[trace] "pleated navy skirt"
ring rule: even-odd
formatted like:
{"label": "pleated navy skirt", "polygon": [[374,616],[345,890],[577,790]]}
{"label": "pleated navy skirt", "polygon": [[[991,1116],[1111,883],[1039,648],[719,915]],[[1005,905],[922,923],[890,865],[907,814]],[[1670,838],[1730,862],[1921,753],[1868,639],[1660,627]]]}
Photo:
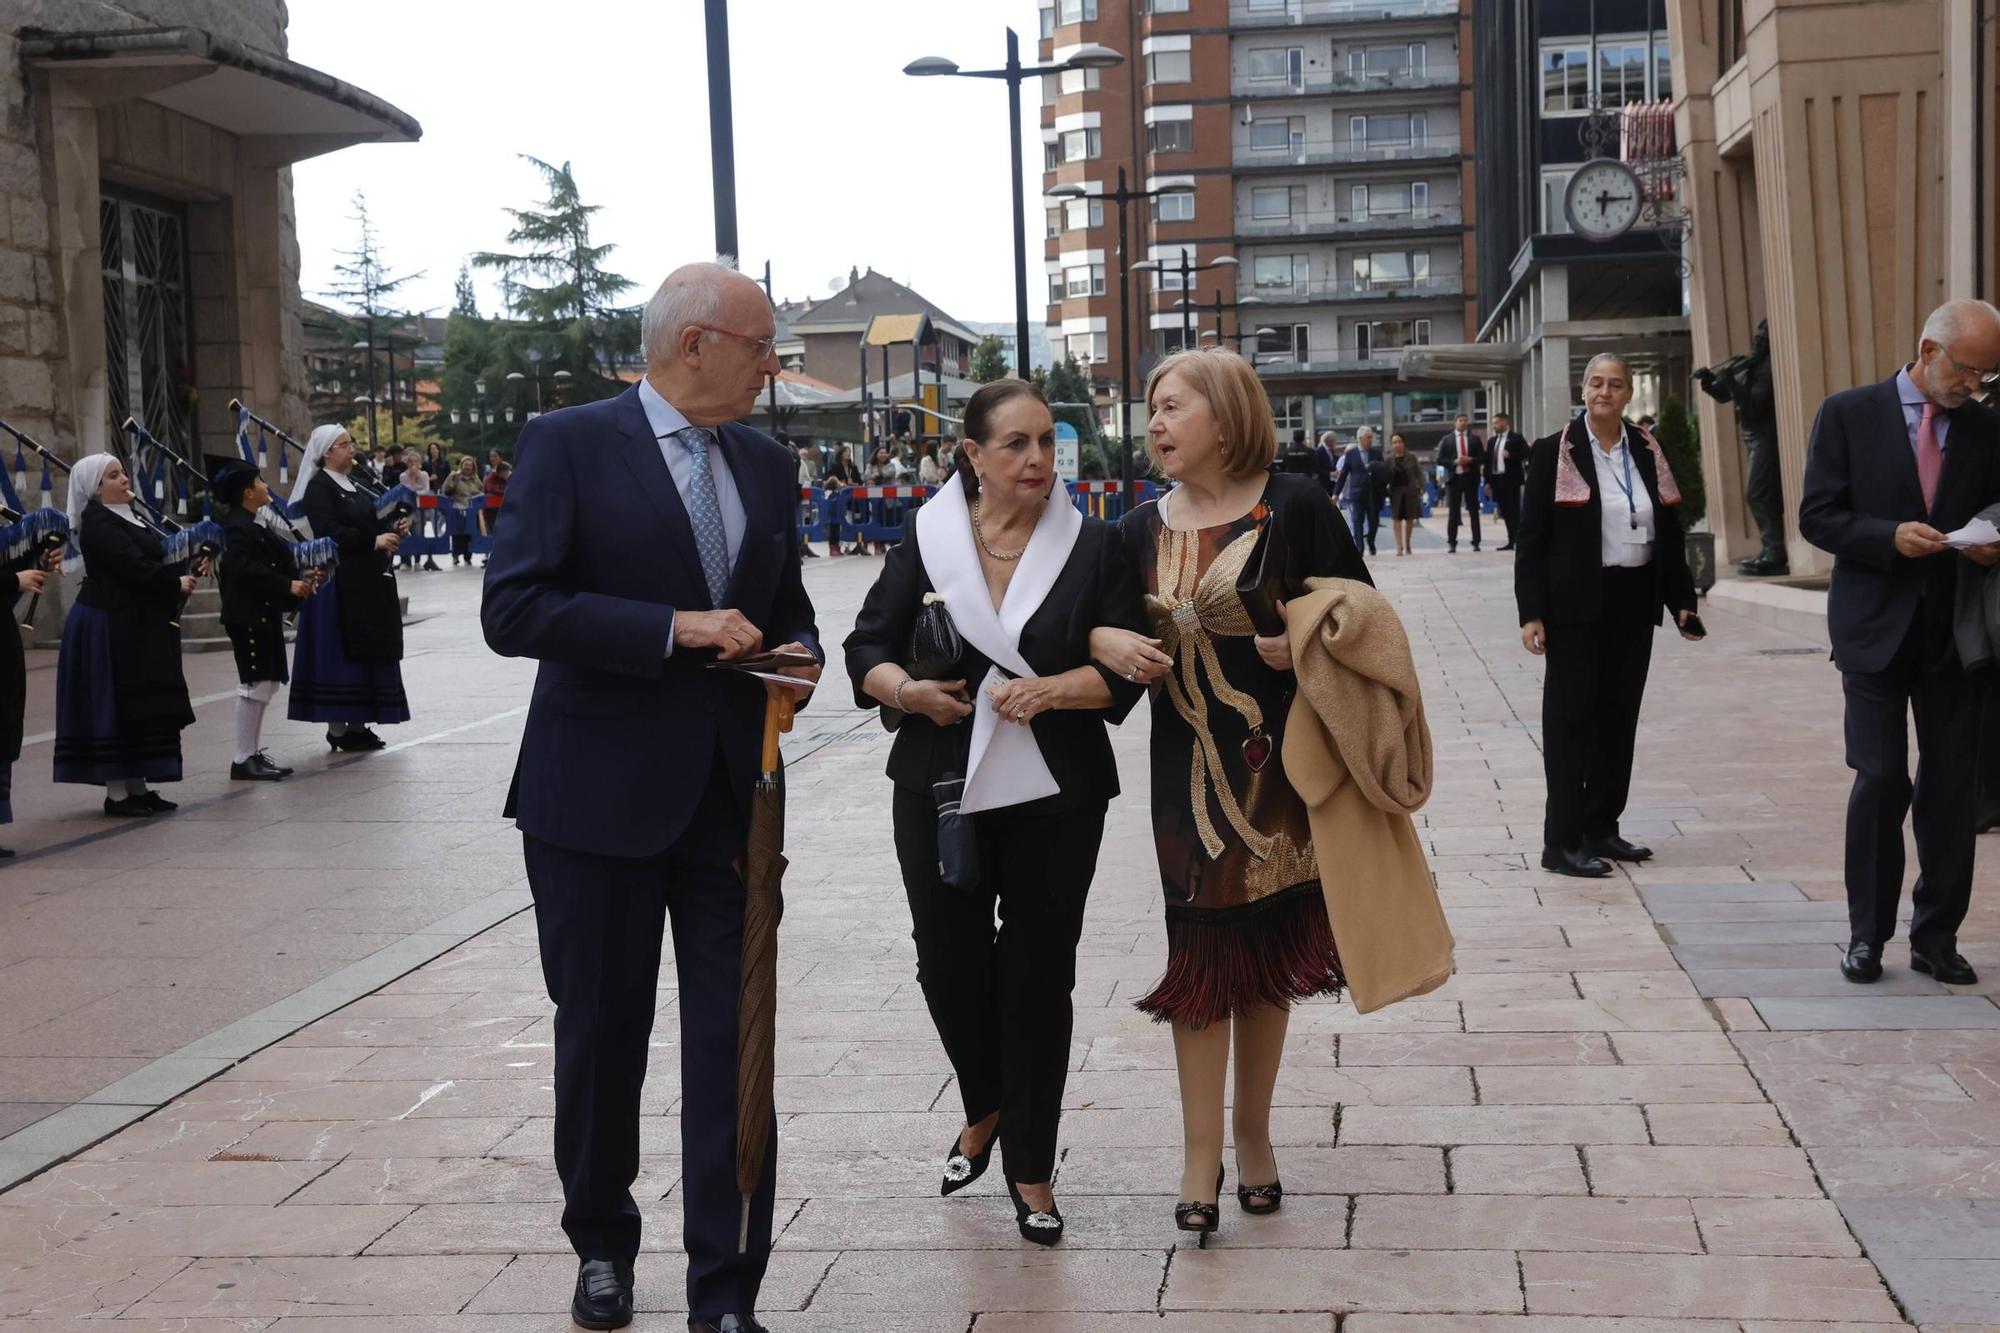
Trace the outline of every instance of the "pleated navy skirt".
{"label": "pleated navy skirt", "polygon": [[65,621],[58,662],[54,782],[101,786],[108,781],[139,779],[152,782],[177,782],[183,777],[179,726],[134,727],[119,720],[112,652],[112,622],[108,610],[73,603]]}
{"label": "pleated navy skirt", "polygon": [[351,724],[400,723],[411,717],[398,662],[359,662],[346,655],[336,595],[329,589],[306,599],[299,611],[287,716],[292,720]]}

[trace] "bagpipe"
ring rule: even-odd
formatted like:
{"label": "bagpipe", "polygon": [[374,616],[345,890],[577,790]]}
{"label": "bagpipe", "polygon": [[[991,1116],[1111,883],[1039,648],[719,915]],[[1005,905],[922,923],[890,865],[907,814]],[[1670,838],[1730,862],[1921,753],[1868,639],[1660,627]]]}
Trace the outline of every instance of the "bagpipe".
{"label": "bagpipe", "polygon": [[[212,504],[205,477],[192,464],[146,430],[134,417],[128,417],[121,428],[131,439],[134,511],[160,537],[165,564],[184,568],[196,579],[206,576],[225,543],[223,528],[207,516]],[[178,524],[164,513],[165,498],[171,488],[183,513],[187,513],[192,496],[199,490],[204,517],[190,524]],[[177,630],[192,593],[183,595],[170,625]],[[138,484],[143,477],[152,483],[156,500],[147,500]]]}
{"label": "bagpipe", "polygon": [[[300,578],[331,576],[340,559],[332,538],[310,537],[293,524],[296,515],[284,498],[272,493],[269,503],[259,517],[288,544],[293,568]],[[270,440],[276,438],[279,485],[290,483],[290,451],[297,450],[302,458],[306,449],[293,436],[249,409],[240,399],[232,399],[228,409],[236,416],[238,449],[243,459],[262,472],[269,469]],[[250,435],[253,425],[257,431],[254,446]]]}
{"label": "bagpipe", "polygon": [[[67,513],[53,504],[53,482],[49,467],[51,460],[66,473],[70,466],[25,432],[1,420],[0,431],[13,437],[18,451],[13,481],[0,469],[0,557],[11,565],[32,550],[39,553],[36,564],[45,567],[53,554],[72,550],[72,533]],[[41,506],[28,511],[19,496],[28,487],[26,451],[31,448],[42,461]],[[39,600],[39,591],[32,596],[22,626],[31,627]]]}

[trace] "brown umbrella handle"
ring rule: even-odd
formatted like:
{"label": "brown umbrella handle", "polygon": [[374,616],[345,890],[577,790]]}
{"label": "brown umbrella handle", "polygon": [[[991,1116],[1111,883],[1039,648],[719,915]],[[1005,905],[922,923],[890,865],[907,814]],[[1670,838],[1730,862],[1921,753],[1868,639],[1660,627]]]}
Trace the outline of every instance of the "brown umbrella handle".
{"label": "brown umbrella handle", "polygon": [[789,688],[772,683],[766,683],[767,699],[761,761],[761,772],[767,775],[776,774],[779,765],[780,737],[792,729],[795,709],[795,696]]}

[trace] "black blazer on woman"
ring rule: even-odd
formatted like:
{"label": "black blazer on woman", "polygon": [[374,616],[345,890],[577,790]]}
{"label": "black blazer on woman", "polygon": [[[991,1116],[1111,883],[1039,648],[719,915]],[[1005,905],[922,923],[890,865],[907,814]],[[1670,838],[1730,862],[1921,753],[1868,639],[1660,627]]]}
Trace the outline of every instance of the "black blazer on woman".
{"label": "black blazer on woman", "polygon": [[182,668],[181,635],[176,623],[184,596],[180,586],[181,568],[165,563],[161,539],[151,528],[135,525],[93,499],[82,514],[76,539],[86,571],[75,598],[78,605],[105,610],[110,615],[113,681],[121,723],[179,729],[194,722]]}
{"label": "black blazer on woman", "polygon": [[230,511],[222,521],[226,542],[216,573],[221,597],[221,618],[224,624],[254,625],[278,618],[299,606],[290,586],[298,577],[288,541],[256,517],[252,511],[240,508]]}
{"label": "black blazer on woman", "polygon": [[[1592,443],[1583,417],[1578,416],[1561,431],[1534,442],[1522,497],[1515,567],[1515,586],[1520,624],[1541,620],[1546,625],[1575,625],[1596,621],[1602,613],[1602,509]],[[1679,509],[1662,504],[1655,460],[1636,428],[1627,422],[1625,440],[1632,457],[1635,477],[1641,478],[1654,508],[1653,586],[1647,618],[1657,625],[1664,611],[1695,610],[1697,593],[1688,567]],[[1566,450],[1590,493],[1587,504],[1556,504],[1559,450]]]}
{"label": "black blazer on woman", "polygon": [[[1022,657],[1042,676],[1053,676],[1086,664],[1100,671],[1112,693],[1112,707],[1101,711],[1053,710],[1029,722],[1044,759],[1062,789],[1054,796],[1008,809],[1027,815],[1079,810],[1107,802],[1119,793],[1118,772],[1104,724],[1121,722],[1145,693],[1145,686],[1125,680],[1091,660],[1087,642],[1092,629],[1104,625],[1150,634],[1140,589],[1120,549],[1117,528],[1087,517],[1064,567],[1041,604],[1024,624],[1018,646]],[[923,596],[934,590],[913,534],[891,550],[845,642],[846,664],[859,708],[874,708],[878,702],[864,692],[861,685],[872,668],[886,662],[904,663]],[[972,718],[945,729],[919,713],[904,716],[891,751],[886,773],[895,783],[925,791],[948,771],[963,774]],[[965,657],[951,678],[964,678],[968,692],[978,689],[992,663],[968,642]]]}
{"label": "black blazer on woman", "polygon": [[332,538],[339,550],[340,564],[332,582],[346,655],[356,661],[399,662],[403,651],[400,601],[389,555],[374,548],[377,536],[391,530],[392,524],[377,516],[372,498],[361,490],[348,491],[322,471],[309,482],[300,506],[316,537]]}

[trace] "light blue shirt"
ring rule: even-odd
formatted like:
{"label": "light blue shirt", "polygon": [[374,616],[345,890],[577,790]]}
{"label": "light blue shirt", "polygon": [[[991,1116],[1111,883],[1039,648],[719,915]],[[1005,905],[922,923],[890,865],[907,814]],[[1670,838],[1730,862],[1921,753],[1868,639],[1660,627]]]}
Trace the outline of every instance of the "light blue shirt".
{"label": "light blue shirt", "polygon": [[[1914,456],[1917,446],[1917,438],[1924,407],[1928,401],[1911,376],[1909,365],[1898,372],[1896,383],[1908,434],[1909,443]],[[1948,449],[1949,416],[1940,408],[1933,421],[1933,427],[1942,457]]]}
{"label": "light blue shirt", "polygon": [[[692,424],[643,377],[638,388],[640,403],[684,506],[688,504],[692,457],[690,449],[677,434]],[[733,571],[747,525],[747,515],[726,460],[718,445],[708,450],[710,469],[722,518],[729,565]],[[673,653],[673,631],[670,619],[666,650],[668,657]]]}

